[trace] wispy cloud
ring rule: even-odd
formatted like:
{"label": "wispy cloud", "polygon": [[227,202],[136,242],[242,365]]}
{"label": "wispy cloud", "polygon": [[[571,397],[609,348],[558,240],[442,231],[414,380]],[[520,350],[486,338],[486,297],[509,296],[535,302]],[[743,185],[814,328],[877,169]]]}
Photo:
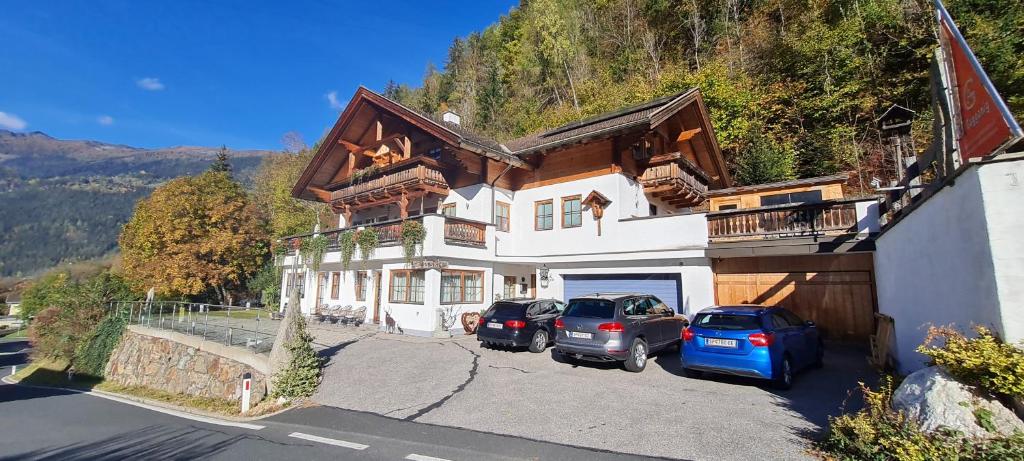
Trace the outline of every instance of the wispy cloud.
{"label": "wispy cloud", "polygon": [[331,108],[336,110],[340,110],[344,107],[338,99],[337,95],[337,91],[331,91],[328,92],[325,96],[328,101]]}
{"label": "wispy cloud", "polygon": [[98,117],[96,121],[101,125],[108,126],[113,124],[115,119],[111,116],[107,115],[102,115]]}
{"label": "wispy cloud", "polygon": [[3,128],[16,131],[25,129],[28,124],[22,119],[14,114],[4,112],[0,112],[0,128]]}
{"label": "wispy cloud", "polygon": [[137,80],[136,83],[140,88],[150,91],[159,91],[164,89],[165,85],[157,78],[153,77],[146,77]]}

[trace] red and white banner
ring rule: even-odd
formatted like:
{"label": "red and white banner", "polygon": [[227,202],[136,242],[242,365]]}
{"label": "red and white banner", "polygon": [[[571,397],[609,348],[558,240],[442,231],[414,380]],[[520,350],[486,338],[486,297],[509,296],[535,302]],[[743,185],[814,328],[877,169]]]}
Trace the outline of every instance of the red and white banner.
{"label": "red and white banner", "polygon": [[961,158],[964,163],[969,159],[982,157],[998,152],[1024,137],[1019,126],[946,10],[940,0],[935,0],[938,15],[940,39],[946,60],[946,69],[949,74],[953,88],[953,119],[956,125]]}

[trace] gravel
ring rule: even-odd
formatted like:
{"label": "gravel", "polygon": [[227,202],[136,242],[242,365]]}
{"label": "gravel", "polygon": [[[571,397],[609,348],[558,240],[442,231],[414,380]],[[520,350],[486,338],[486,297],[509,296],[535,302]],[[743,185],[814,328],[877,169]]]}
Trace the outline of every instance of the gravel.
{"label": "gravel", "polygon": [[860,380],[873,381],[874,375],[866,363],[864,351],[834,348],[826,356],[826,368],[799,373],[791,391],[773,391],[755,380],[718,376],[696,380],[683,377],[676,353],[664,353],[651,359],[645,371],[635,375],[613,365],[575,365],[556,362],[548,351],[540,354],[481,348],[474,336],[438,339],[386,334],[366,327],[310,326],[324,355],[331,358],[315,400],[320,404],[368,412],[406,420],[457,427],[632,454],[690,459],[748,459],[753,456],[775,459],[813,459],[807,453],[809,438],[827,424],[827,415],[838,414],[848,394]]}

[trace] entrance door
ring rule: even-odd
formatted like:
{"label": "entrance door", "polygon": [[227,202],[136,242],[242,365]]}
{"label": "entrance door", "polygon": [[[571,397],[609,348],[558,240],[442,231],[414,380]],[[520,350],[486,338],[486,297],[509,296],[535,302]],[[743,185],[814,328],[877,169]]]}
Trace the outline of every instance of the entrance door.
{"label": "entrance door", "polygon": [[373,305],[373,324],[379,324],[380,320],[380,302],[381,280],[381,271],[373,271],[374,276]]}
{"label": "entrance door", "polygon": [[313,310],[314,313],[320,313],[322,309],[320,308],[323,304],[325,291],[328,284],[328,272],[323,272],[318,274],[317,281],[317,290],[316,303]]}

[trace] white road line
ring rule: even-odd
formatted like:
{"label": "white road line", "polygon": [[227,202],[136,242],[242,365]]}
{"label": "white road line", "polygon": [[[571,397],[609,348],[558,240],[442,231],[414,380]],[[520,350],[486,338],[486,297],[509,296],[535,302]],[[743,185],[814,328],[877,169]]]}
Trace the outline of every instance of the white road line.
{"label": "white road line", "polygon": [[410,454],[405,457],[406,460],[415,461],[451,461],[446,459],[416,454]]}
{"label": "white road line", "polygon": [[87,391],[85,394],[135,406],[170,415],[186,419],[222,426],[236,427],[253,430],[262,430],[265,426],[240,422],[231,421],[202,416],[160,407],[139,402],[102,393]]}
{"label": "white road line", "polygon": [[332,445],[344,447],[357,450],[364,450],[370,446],[351,442],[312,435],[299,432],[294,432],[288,435],[290,437],[312,441]]}

